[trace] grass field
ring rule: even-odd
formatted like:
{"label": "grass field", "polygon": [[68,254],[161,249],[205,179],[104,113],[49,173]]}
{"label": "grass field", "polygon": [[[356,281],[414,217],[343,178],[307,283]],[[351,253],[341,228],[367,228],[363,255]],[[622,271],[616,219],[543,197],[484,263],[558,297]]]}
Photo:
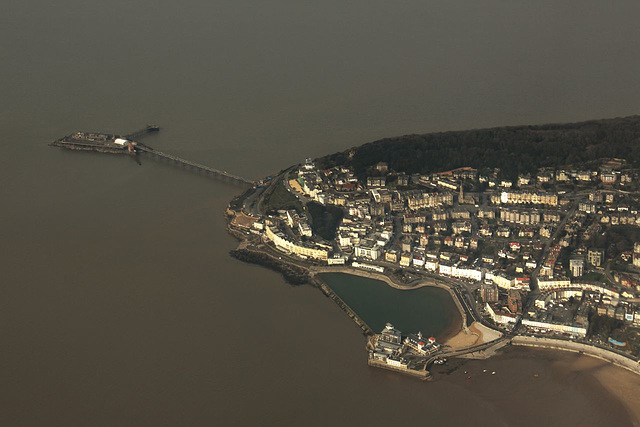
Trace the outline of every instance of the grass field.
{"label": "grass field", "polygon": [[302,205],[299,200],[284,187],[284,182],[277,184],[269,196],[265,200],[263,205],[266,212],[285,209],[294,209],[302,213]]}

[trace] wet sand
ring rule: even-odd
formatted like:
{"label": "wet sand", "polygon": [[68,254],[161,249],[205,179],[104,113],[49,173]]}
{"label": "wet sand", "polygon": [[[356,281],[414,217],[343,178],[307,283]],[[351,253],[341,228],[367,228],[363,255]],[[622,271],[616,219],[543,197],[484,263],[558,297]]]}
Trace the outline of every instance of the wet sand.
{"label": "wet sand", "polygon": [[601,385],[610,393],[622,402],[632,418],[635,425],[640,425],[640,376],[632,373],[622,368],[616,367],[605,361],[591,357],[573,357],[575,358],[560,359],[553,362],[557,370],[562,372],[566,371],[568,375],[576,375],[576,373],[583,373],[591,375],[598,380]]}
{"label": "wet sand", "polygon": [[600,360],[575,354],[551,350],[527,349],[509,347],[496,356],[486,360],[450,360],[446,365],[434,368],[435,379],[457,387],[460,398],[472,407],[482,406],[490,418],[483,417],[483,425],[504,425],[625,426],[640,425],[640,399],[636,393],[640,388],[640,377]]}

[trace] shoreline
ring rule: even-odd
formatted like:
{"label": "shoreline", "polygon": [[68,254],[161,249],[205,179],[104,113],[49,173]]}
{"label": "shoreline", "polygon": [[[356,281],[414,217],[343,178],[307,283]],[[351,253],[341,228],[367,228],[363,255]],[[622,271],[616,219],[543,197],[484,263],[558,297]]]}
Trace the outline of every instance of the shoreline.
{"label": "shoreline", "polygon": [[[439,282],[434,278],[421,278],[407,285],[399,284],[386,274],[364,270],[348,266],[328,266],[310,265],[290,259],[288,255],[283,253],[275,255],[270,252],[275,249],[268,247],[261,248],[253,246],[243,233],[233,227],[229,220],[228,225],[228,232],[240,242],[235,252],[244,251],[253,255],[249,257],[237,258],[242,261],[259,265],[281,273],[291,285],[309,284],[320,289],[327,297],[332,299],[354,322],[363,332],[366,337],[374,333],[364,320],[341,299],[318,275],[325,273],[340,273],[358,276],[380,281],[397,290],[413,290],[428,286],[435,287],[448,291],[456,306],[460,315],[459,322],[453,322],[452,326],[445,331],[440,338],[441,342],[455,351],[483,345],[498,340],[504,336],[503,332],[490,328],[475,320],[467,327],[467,314],[460,301],[458,296],[451,287]],[[613,366],[620,367],[640,375],[640,363],[628,357],[623,356],[611,351],[587,344],[575,343],[585,347],[581,350],[573,350],[566,348],[569,341],[555,340],[557,345],[545,347],[558,351],[571,351],[605,361]],[[307,280],[291,282],[285,273],[287,269],[304,270]],[[544,347],[540,345],[513,343],[513,338],[526,339],[530,337],[518,335],[508,339],[508,343],[522,348],[531,347]],[[616,358],[624,359],[626,363],[615,363]],[[261,262],[259,258],[268,259],[268,262]],[[599,352],[603,353],[604,357],[596,355]],[[489,357],[496,352],[481,357]],[[227,211],[227,220],[231,216]],[[471,355],[476,353],[471,351]]]}
{"label": "shoreline", "polygon": [[532,337],[521,335],[512,338],[512,345],[525,347],[550,349],[558,351],[571,352],[588,356],[592,358],[602,360],[612,365],[629,371],[640,376],[640,363],[622,355],[594,346],[570,341],[566,341],[552,338]]}
{"label": "shoreline", "polygon": [[[423,280],[412,286],[404,286],[397,283],[385,274],[357,269],[352,267],[318,267],[313,275],[324,273],[338,273],[349,274],[381,281],[395,289],[402,290],[411,290],[429,286],[447,290],[450,294],[459,310],[461,323],[456,327],[456,322],[444,332],[439,341],[455,350],[467,348],[495,341],[503,336],[503,334],[476,321],[467,327],[464,326],[464,320],[465,312],[453,290],[445,285],[439,284],[433,278],[431,281]],[[511,345],[523,348],[544,348],[559,351],[576,353],[607,362],[611,365],[627,370],[640,376],[640,363],[628,357],[620,355],[609,350],[586,344],[550,338],[532,338],[522,335],[518,335],[508,340]],[[573,345],[580,348],[575,349],[569,348]],[[539,343],[540,340],[545,340],[543,344]]]}

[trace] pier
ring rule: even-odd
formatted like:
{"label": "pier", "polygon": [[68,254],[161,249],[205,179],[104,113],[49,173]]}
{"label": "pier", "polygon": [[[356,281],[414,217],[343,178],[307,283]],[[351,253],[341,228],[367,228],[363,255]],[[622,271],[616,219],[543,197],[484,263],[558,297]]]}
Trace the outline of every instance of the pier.
{"label": "pier", "polygon": [[148,125],[144,128],[123,136],[104,133],[98,133],[76,132],[52,142],[49,145],[74,150],[101,152],[105,153],[137,155],[139,153],[143,153],[151,155],[185,167],[191,170],[204,173],[211,176],[236,184],[253,186],[254,182],[248,179],[232,174],[228,172],[210,167],[181,158],[177,156],[154,149],[136,140],[148,134],[157,132],[160,128],[156,125]]}
{"label": "pier", "polygon": [[235,183],[253,185],[253,181],[247,179],[230,173],[206,166],[169,154],[156,150],[144,145],[139,144],[135,146],[136,152],[141,153],[140,152],[148,154],[179,164],[188,168],[214,176]]}
{"label": "pier", "polygon": [[124,136],[124,139],[131,140],[129,141],[134,141],[150,133],[156,132],[160,130],[160,127],[156,125],[149,124],[144,128],[140,130],[130,133]]}

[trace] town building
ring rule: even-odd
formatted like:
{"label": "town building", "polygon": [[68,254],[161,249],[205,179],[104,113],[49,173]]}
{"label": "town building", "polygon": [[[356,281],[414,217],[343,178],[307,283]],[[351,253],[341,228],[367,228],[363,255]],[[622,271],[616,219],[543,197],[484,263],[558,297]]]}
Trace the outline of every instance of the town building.
{"label": "town building", "polygon": [[365,259],[376,260],[381,257],[382,251],[381,247],[376,244],[370,240],[361,242],[361,244],[355,247],[355,251],[354,253],[356,257],[365,258]]}
{"label": "town building", "polygon": [[483,301],[488,303],[493,302],[498,302],[499,298],[498,286],[492,283],[491,284],[487,283],[482,283],[480,290],[480,294]]}
{"label": "town building", "polygon": [[637,267],[640,267],[640,242],[636,242],[634,245],[633,250],[633,265]]}
{"label": "town building", "polygon": [[515,289],[508,289],[508,307],[511,313],[518,314],[522,313],[522,296],[519,290]]}
{"label": "town building", "polygon": [[574,277],[580,277],[583,275],[584,269],[584,259],[581,257],[572,257],[569,262],[570,266],[571,275]]}
{"label": "town building", "polygon": [[602,249],[589,249],[587,253],[587,262],[591,265],[595,267],[600,267],[604,262],[604,250]]}
{"label": "town building", "polygon": [[438,350],[438,345],[436,345],[436,339],[432,337],[427,338],[423,337],[421,332],[418,332],[418,334],[410,334],[405,338],[404,343],[410,348],[418,353],[422,355],[427,355],[432,353]]}
{"label": "town building", "polygon": [[491,195],[491,202],[495,204],[526,204],[539,205],[558,206],[558,196],[556,193],[523,191],[503,191],[503,192]]}
{"label": "town building", "polygon": [[486,303],[485,308],[491,319],[495,322],[499,324],[505,325],[509,325],[513,326],[517,321],[517,317],[515,314],[509,313],[500,309],[497,305]]}
{"label": "town building", "polygon": [[533,210],[518,210],[506,208],[500,208],[500,218],[502,221],[524,225],[532,225],[539,224],[541,220],[541,215],[539,211]]}
{"label": "town building", "polygon": [[372,176],[368,177],[367,178],[366,184],[368,188],[373,188],[384,187],[386,183],[386,178],[384,177],[370,177]]}
{"label": "town building", "polygon": [[399,260],[398,253],[397,251],[392,249],[392,250],[387,251],[385,254],[385,261],[393,263],[397,263]]}

